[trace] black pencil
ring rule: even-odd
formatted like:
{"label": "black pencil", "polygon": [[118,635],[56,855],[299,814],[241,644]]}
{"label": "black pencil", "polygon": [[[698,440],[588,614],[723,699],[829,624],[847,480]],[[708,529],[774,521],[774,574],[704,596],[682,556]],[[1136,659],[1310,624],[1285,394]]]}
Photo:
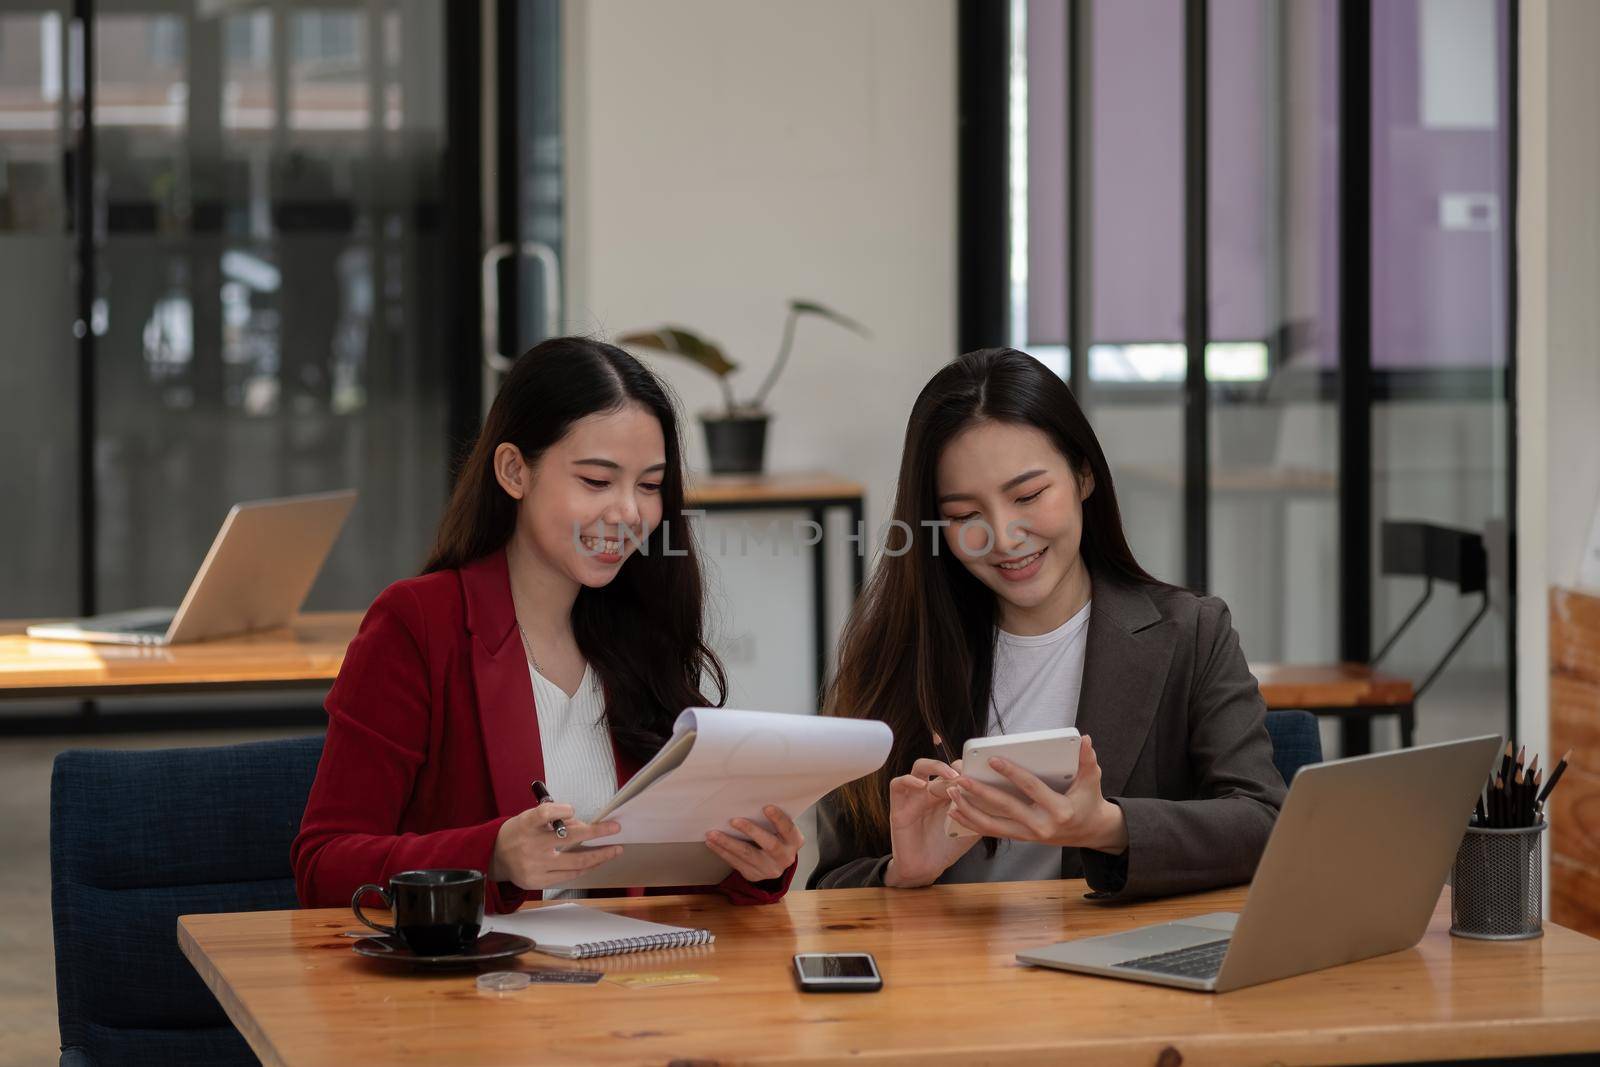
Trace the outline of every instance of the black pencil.
{"label": "black pencil", "polygon": [[1545,783],[1537,797],[1537,801],[1540,805],[1545,802],[1564,772],[1571,754],[1570,748],[1558,763],[1551,776]]}
{"label": "black pencil", "polygon": [[1514,749],[1514,743],[1508,739],[1504,754],[1502,758],[1500,771],[1496,777],[1501,781],[1509,779],[1511,771],[1512,761]]}
{"label": "black pencil", "polygon": [[1493,789],[1490,795],[1490,827],[1499,828],[1503,826],[1504,799],[1504,789],[1502,776],[1496,775]]}
{"label": "black pencil", "polygon": [[[1530,825],[1537,825],[1541,820],[1542,810],[1535,799],[1530,805]],[[1530,798],[1536,796],[1543,773],[1542,769],[1536,771],[1530,784],[1529,791]]]}
{"label": "black pencil", "polygon": [[1529,763],[1524,776],[1525,780],[1522,803],[1524,816],[1524,826],[1531,826],[1535,824],[1534,798],[1536,793],[1535,778],[1538,772],[1538,755],[1536,754]]}

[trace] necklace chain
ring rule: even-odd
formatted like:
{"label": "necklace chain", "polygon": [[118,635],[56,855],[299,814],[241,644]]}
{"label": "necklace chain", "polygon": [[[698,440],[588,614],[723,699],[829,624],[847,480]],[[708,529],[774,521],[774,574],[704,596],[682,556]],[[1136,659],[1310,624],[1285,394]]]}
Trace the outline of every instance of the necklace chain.
{"label": "necklace chain", "polygon": [[[518,622],[518,629],[528,661],[536,672],[548,679],[548,676],[534,654],[532,646],[524,627]],[[596,692],[600,692],[602,688],[598,676],[590,676],[590,688]],[[586,664],[585,673],[588,676],[588,668]]]}
{"label": "necklace chain", "polygon": [[545,672],[537,659],[525,630],[522,625],[518,622],[518,629],[528,660],[535,670],[542,674]]}

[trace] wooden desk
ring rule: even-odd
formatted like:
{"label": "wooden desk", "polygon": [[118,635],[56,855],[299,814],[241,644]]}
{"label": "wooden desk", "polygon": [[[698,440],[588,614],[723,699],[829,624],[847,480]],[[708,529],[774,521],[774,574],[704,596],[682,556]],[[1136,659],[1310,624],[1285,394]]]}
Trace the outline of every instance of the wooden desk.
{"label": "wooden desk", "polygon": [[0,637],[0,699],[85,698],[171,693],[201,693],[221,690],[249,692],[329,685],[337,675],[346,648],[362,618],[360,611],[302,614],[289,627],[229,638],[166,647],[121,645],[34,639],[23,634],[24,623],[7,623]]}
{"label": "wooden desk", "polygon": [[[81,699],[226,691],[241,693],[328,686],[335,678],[364,611],[303,614],[288,628],[236,637],[163,648],[28,639],[23,630],[30,620],[0,620],[0,701],[26,699]],[[685,504],[691,509],[707,511],[804,510],[817,525],[820,536],[812,551],[815,674],[819,692],[827,674],[827,633],[826,510],[846,508],[854,530],[864,521],[864,491],[861,484],[823,473],[796,472],[754,476],[701,476],[688,487]],[[0,717],[0,734],[48,729],[53,724],[83,728],[84,716]],[[864,551],[855,552],[852,561],[853,588],[859,593],[864,577]],[[170,725],[188,724],[188,718],[173,717]]]}
{"label": "wooden desk", "polygon": [[784,472],[758,475],[699,475],[686,486],[686,508],[705,512],[805,510],[817,529],[817,540],[811,544],[812,602],[812,624],[814,648],[814,678],[819,704],[828,678],[829,653],[828,646],[829,615],[827,585],[828,532],[827,511],[836,507],[845,510],[851,528],[858,538],[851,556],[852,593],[858,596],[863,586],[866,553],[873,547],[864,540],[864,486],[831,474],[812,472]]}
{"label": "wooden desk", "polygon": [[1413,697],[1413,684],[1409,679],[1385,673],[1360,664],[1295,665],[1273,664],[1251,664],[1250,669],[1259,682],[1262,695],[1268,707],[1274,709],[1339,709],[1363,707],[1390,710],[1398,705],[1410,703]]}
{"label": "wooden desk", "polygon": [[[1082,881],[946,886],[914,891],[876,889],[794,892],[776,906],[738,908],[704,896],[590,901],[593,906],[714,930],[716,946],[571,963],[532,953],[519,959],[521,968],[591,968],[615,974],[690,970],[718,977],[716,983],[652,988],[540,985],[496,998],[476,992],[473,972],[433,973],[400,970],[357,957],[338,932],[356,925],[345,909],[183,917],[177,933],[184,951],[265,1064],[314,1065],[460,1063],[619,1064],[821,1064],[853,1059],[882,1063],[1128,1064],[1351,1063],[1600,1050],[1600,942],[1552,925],[1542,939],[1508,944],[1451,939],[1444,901],[1418,948],[1218,996],[1024,967],[1013,958],[1020,948],[1242,905],[1242,888],[1117,909],[1086,903]],[[877,994],[802,995],[793,989],[789,957],[806,950],[874,952],[886,984]]]}
{"label": "wooden desk", "polygon": [[686,487],[686,505],[691,508],[722,509],[775,506],[808,508],[818,502],[845,504],[860,501],[864,495],[863,486],[859,483],[821,472],[782,472],[762,475],[700,475],[692,478]]}
{"label": "wooden desk", "polygon": [[[1338,472],[1318,468],[1264,464],[1243,465],[1232,464],[1215,466],[1210,471],[1208,486],[1212,492],[1248,495],[1265,495],[1282,494],[1316,496],[1326,496],[1338,492]],[[1128,464],[1118,468],[1113,475],[1171,490],[1181,490],[1184,486],[1184,470],[1176,465],[1152,464]]]}
{"label": "wooden desk", "polygon": [[1400,717],[1402,746],[1410,747],[1414,730],[1414,687],[1410,679],[1355,663],[1338,663],[1303,665],[1263,663],[1250,665],[1268,709],[1303,709],[1319,714],[1335,714],[1340,717],[1344,756],[1363,754],[1371,750],[1371,720],[1374,715],[1394,714]]}

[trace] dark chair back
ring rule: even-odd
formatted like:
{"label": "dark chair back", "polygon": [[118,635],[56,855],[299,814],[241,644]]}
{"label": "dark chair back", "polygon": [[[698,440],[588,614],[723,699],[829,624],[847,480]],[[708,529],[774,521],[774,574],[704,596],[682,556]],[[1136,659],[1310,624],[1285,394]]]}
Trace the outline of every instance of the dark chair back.
{"label": "dark chair back", "polygon": [[1386,521],[1381,524],[1381,568],[1384,575],[1419,577],[1456,585],[1461,595],[1485,591],[1487,583],[1487,554],[1484,539],[1480,533],[1420,522]]}
{"label": "dark chair back", "polygon": [[1273,760],[1286,785],[1290,784],[1300,767],[1323,761],[1320,734],[1316,717],[1309,712],[1301,710],[1273,710],[1266,713],[1266,725],[1273,748]]}
{"label": "dark chair back", "polygon": [[297,903],[289,857],[322,749],[321,736],[220,747],[147,751],[65,751],[56,758],[51,783],[52,905],[62,1066],[84,1064],[257,1063],[255,1057],[178,947],[176,918],[184,914],[293,908]]}
{"label": "dark chair back", "polygon": [[[1384,574],[1424,578],[1424,590],[1420,598],[1371,660],[1372,665],[1381,662],[1421,612],[1431,597],[1434,581],[1455,584],[1461,594],[1480,593],[1481,605],[1429,672],[1414,688],[1413,703],[1421,697],[1439,676],[1489,608],[1487,551],[1483,536],[1479,533],[1418,522],[1386,521],[1381,527],[1382,569]],[[1403,747],[1410,747],[1410,716],[1402,717]]]}

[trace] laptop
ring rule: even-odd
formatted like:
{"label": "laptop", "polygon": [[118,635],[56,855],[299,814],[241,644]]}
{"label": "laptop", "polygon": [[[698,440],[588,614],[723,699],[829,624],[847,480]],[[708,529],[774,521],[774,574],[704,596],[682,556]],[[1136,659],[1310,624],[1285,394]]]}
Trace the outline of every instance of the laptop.
{"label": "laptop", "polygon": [[1307,766],[1296,775],[1240,912],[1221,912],[1019,952],[1018,960],[1033,965],[1202,991],[1222,992],[1413,947],[1426,930],[1486,775],[1503,749],[1499,736],[1485,736]]}
{"label": "laptop", "polygon": [[179,607],[137,609],[72,620],[31,625],[25,630],[30,637],[91,642],[158,646],[185,643],[286,625],[298,611],[356,500],[355,490],[340,491],[236,504],[230,510]]}

